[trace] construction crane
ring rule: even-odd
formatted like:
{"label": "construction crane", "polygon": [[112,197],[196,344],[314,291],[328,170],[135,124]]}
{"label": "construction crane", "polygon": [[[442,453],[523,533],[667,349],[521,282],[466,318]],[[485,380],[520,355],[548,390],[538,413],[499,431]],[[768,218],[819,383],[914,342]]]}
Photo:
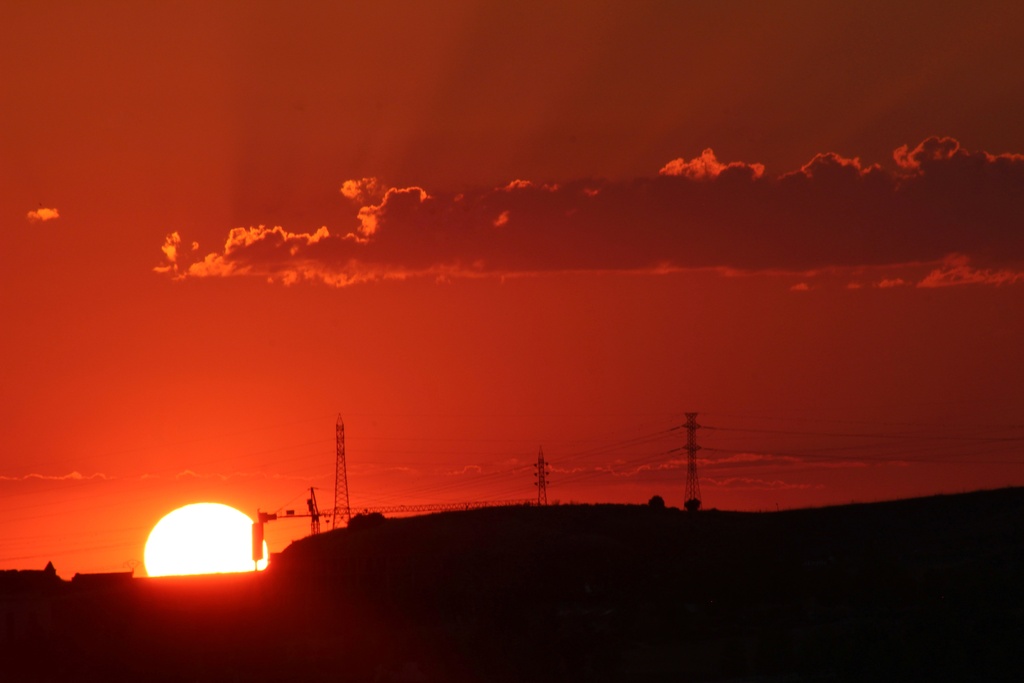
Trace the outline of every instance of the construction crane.
{"label": "construction crane", "polygon": [[[264,525],[268,522],[284,518],[310,518],[310,535],[319,534],[321,516],[331,519],[331,528],[336,528],[340,520],[344,519],[346,524],[351,519],[352,513],[349,496],[345,449],[345,434],[343,418],[339,413],[336,423],[336,467],[334,504],[330,511],[321,512],[318,506],[314,487],[310,487],[306,514],[296,514],[294,510],[287,510],[282,514],[257,511],[257,521],[252,524],[252,558],[255,563],[263,559]],[[363,514],[374,512],[385,514],[466,510],[488,507],[546,505],[546,478],[548,471],[541,448],[538,458],[537,473],[538,498],[536,502],[529,500],[518,500],[410,505],[399,505],[362,509]]]}
{"label": "construction crane", "polygon": [[310,487],[306,514],[296,514],[294,510],[288,510],[282,515],[257,511],[257,521],[252,524],[252,561],[257,562],[263,558],[264,525],[268,522],[282,518],[296,518],[301,517],[310,519],[310,535],[320,534],[320,517],[330,517],[332,528],[336,527],[339,520],[344,518],[347,523],[351,516],[349,500],[345,451],[344,422],[339,413],[336,424],[336,469],[334,507],[328,513],[321,513],[317,503],[314,487]]}
{"label": "construction crane", "polygon": [[252,557],[254,562],[258,562],[263,559],[264,524],[268,522],[283,518],[310,518],[310,535],[317,535],[320,531],[320,518],[324,515],[320,512],[317,502],[314,487],[310,487],[306,514],[296,514],[294,510],[287,510],[281,515],[257,510],[257,521],[252,524]]}

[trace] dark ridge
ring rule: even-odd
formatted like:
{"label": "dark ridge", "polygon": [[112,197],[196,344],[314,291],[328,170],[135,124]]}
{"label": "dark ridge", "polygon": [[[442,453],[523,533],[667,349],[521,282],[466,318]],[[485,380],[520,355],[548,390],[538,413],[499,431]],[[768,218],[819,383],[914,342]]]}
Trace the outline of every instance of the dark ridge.
{"label": "dark ridge", "polygon": [[[0,625],[15,620],[0,636],[3,658],[22,680],[271,681],[710,681],[1017,680],[1024,667],[1019,647],[1024,637],[1024,489],[1016,488],[888,502],[769,513],[689,512],[652,505],[574,505],[483,509],[400,519],[355,517],[349,527],[303,539],[279,553],[263,575],[90,581],[18,591],[0,579]],[[29,614],[43,615],[28,630]]]}

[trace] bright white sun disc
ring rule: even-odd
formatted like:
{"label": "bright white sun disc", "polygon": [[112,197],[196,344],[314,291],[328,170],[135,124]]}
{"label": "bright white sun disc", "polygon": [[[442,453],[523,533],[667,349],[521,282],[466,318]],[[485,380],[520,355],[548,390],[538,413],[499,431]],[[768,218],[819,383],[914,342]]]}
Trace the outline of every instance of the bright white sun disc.
{"label": "bright white sun disc", "polygon": [[[160,576],[242,572],[253,571],[252,546],[252,520],[239,510],[219,503],[196,503],[181,507],[163,517],[150,532],[144,551],[144,562],[147,574],[152,577]],[[263,542],[263,559],[254,565],[261,570],[267,567],[268,548]]]}

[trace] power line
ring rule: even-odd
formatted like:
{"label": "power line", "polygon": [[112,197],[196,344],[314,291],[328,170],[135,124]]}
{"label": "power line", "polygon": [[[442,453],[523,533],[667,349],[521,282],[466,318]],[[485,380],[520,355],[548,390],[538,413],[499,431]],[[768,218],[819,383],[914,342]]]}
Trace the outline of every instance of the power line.
{"label": "power line", "polygon": [[913,433],[876,433],[820,432],[789,430],[762,429],[703,426],[707,429],[719,431],[758,434],[773,434],[799,436],[822,436],[842,438],[877,438],[934,441],[1009,442],[1024,442],[1024,436],[1005,437],[987,436],[941,435]]}

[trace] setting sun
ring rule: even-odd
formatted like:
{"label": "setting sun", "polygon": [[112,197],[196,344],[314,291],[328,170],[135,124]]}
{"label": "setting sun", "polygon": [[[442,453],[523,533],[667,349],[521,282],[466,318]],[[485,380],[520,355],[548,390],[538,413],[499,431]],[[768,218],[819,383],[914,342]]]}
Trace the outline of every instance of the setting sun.
{"label": "setting sun", "polygon": [[[150,532],[144,551],[144,561],[147,573],[150,577],[161,576],[242,572],[253,571],[252,548],[252,520],[237,509],[219,503],[197,503],[181,507],[163,517]],[[268,550],[264,541],[263,558],[256,566],[259,570],[266,569]]]}

